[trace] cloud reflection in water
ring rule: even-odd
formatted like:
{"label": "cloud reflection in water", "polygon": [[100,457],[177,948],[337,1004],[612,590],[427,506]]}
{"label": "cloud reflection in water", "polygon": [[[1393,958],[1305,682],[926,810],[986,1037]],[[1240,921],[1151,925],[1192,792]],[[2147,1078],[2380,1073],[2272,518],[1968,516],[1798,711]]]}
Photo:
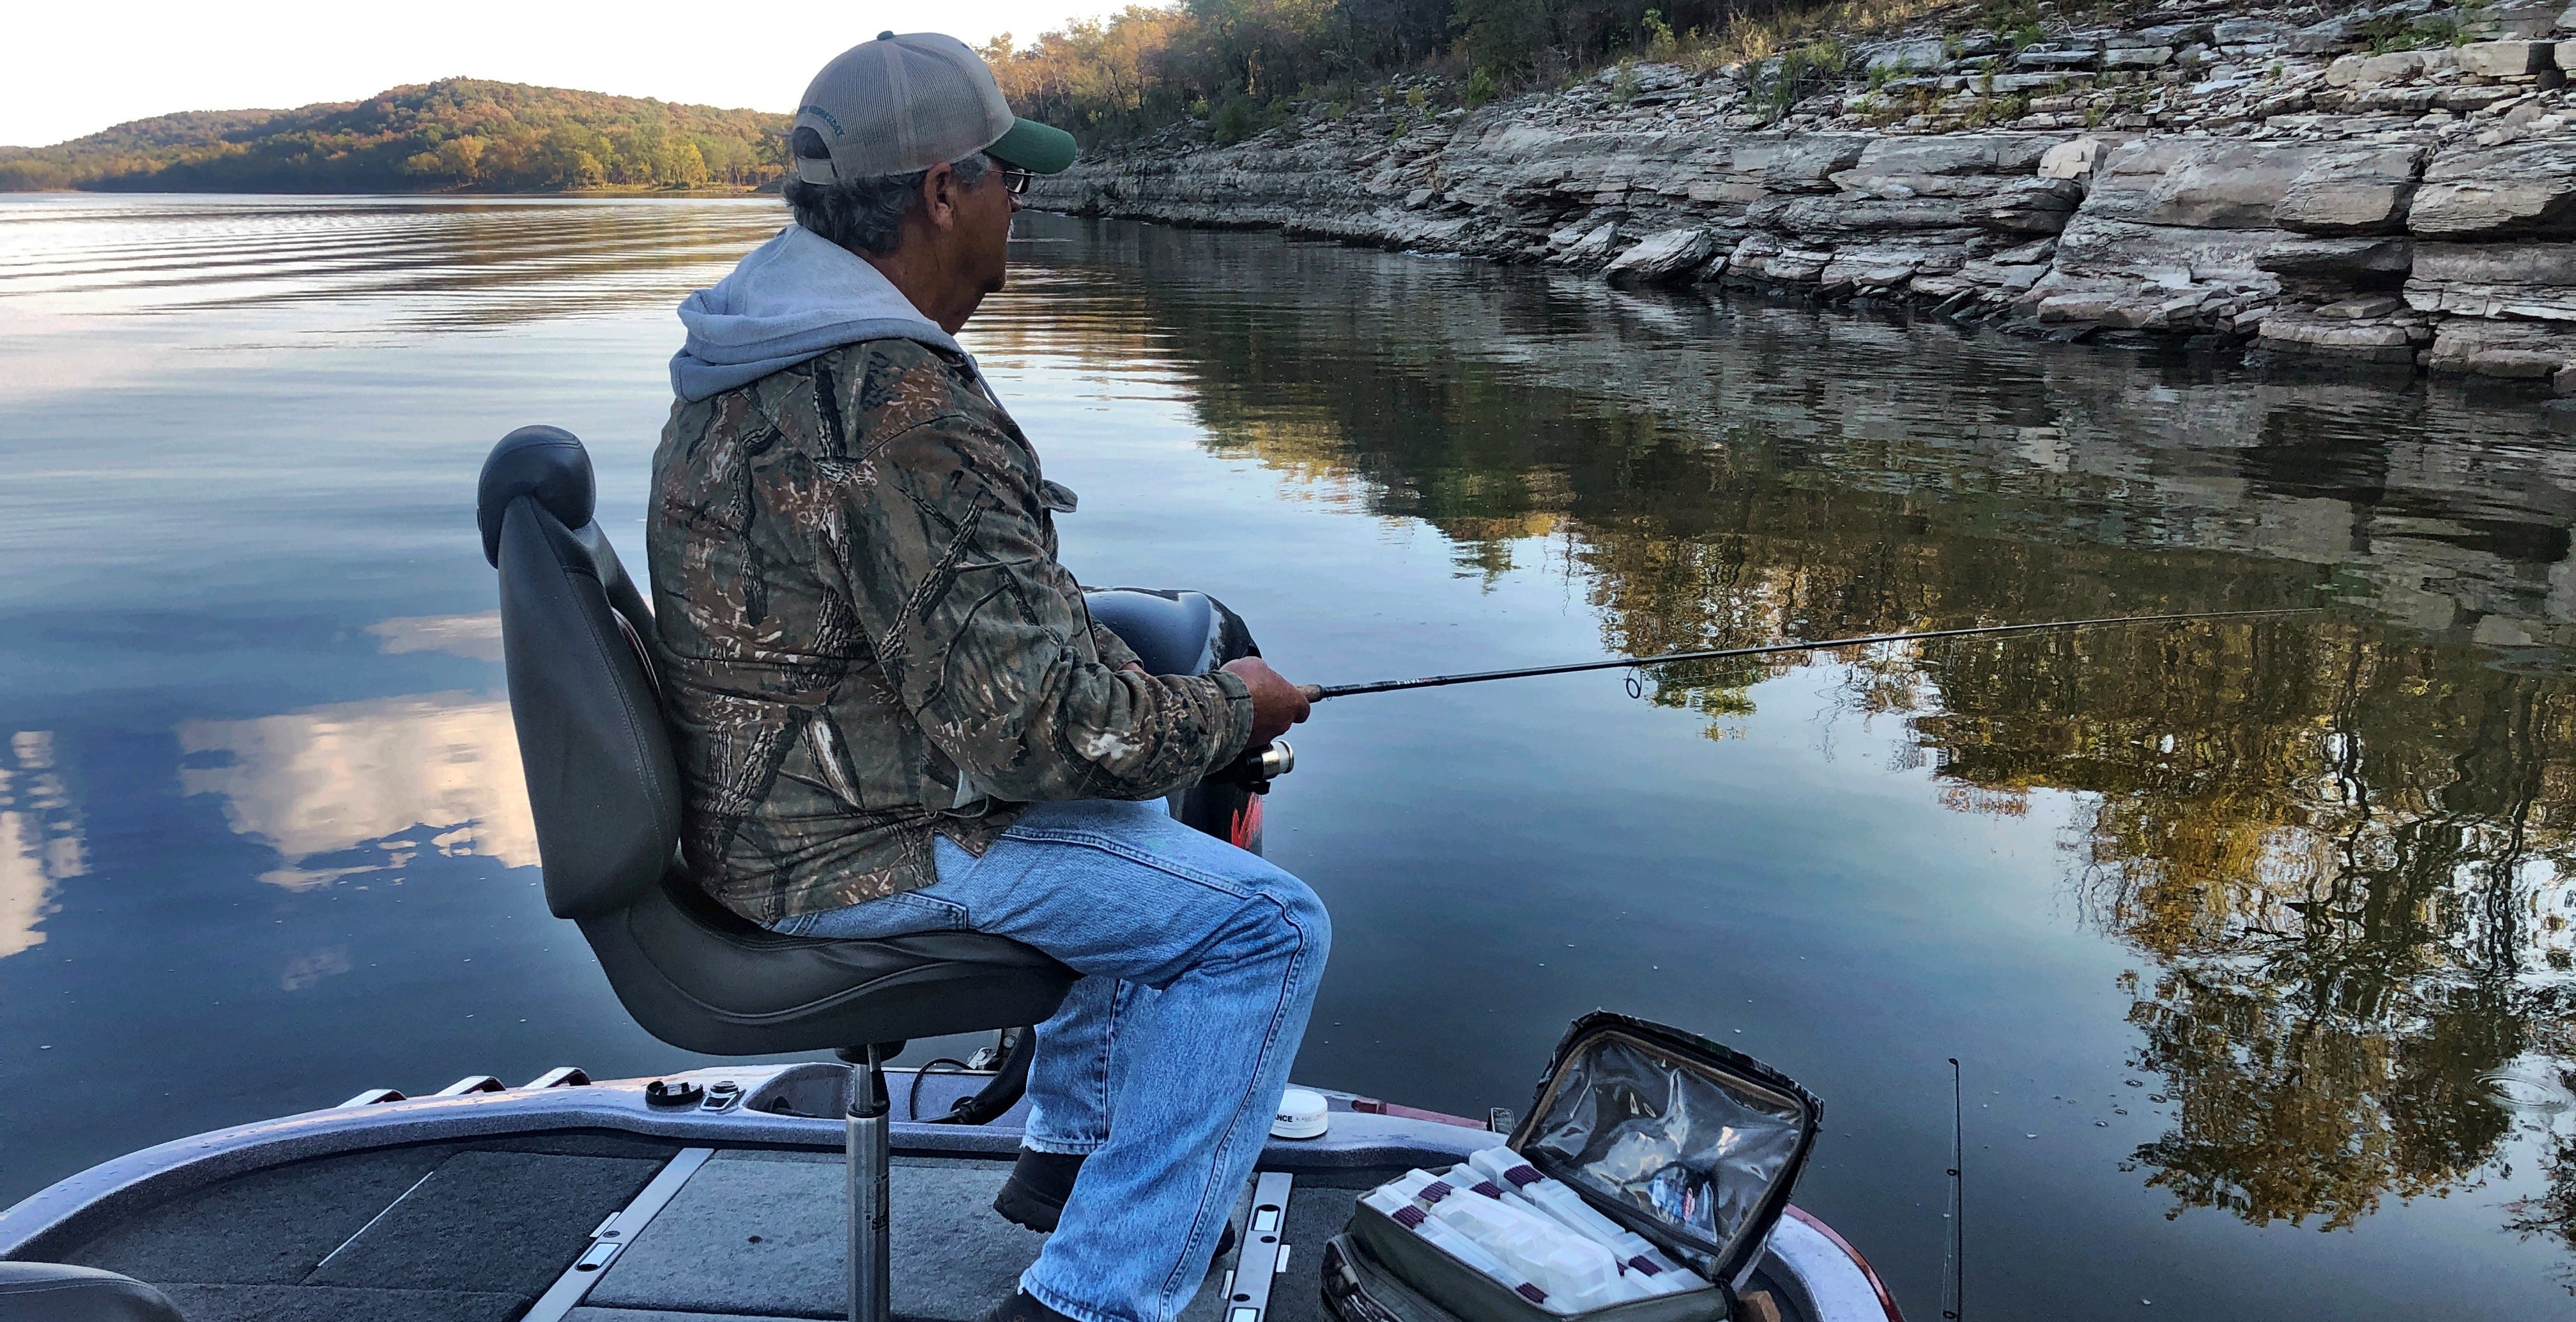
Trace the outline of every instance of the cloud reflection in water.
{"label": "cloud reflection in water", "polygon": [[248,720],[183,722],[176,731],[182,751],[193,763],[179,770],[183,793],[221,795],[229,827],[275,846],[285,863],[259,879],[294,891],[325,885],[355,875],[402,868],[426,849],[444,856],[485,856],[515,868],[538,863],[535,832],[523,787],[515,736],[506,700],[448,692],[341,703]]}
{"label": "cloud reflection in water", "polygon": [[0,959],[44,943],[41,922],[57,908],[53,898],[61,882],[88,871],[82,826],[54,764],[53,737],[48,731],[19,731],[10,736],[7,760],[0,763]]}

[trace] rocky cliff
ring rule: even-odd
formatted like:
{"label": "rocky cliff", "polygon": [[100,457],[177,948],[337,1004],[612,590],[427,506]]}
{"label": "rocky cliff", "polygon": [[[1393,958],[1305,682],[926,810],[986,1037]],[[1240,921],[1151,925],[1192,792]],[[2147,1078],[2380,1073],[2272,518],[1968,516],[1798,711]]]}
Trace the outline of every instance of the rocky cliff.
{"label": "rocky cliff", "polygon": [[2576,128],[2576,9],[2403,2],[2348,14],[2170,3],[2118,28],[1906,36],[1854,48],[1833,86],[1780,105],[1781,60],[1700,70],[1674,64],[1625,64],[1563,90],[1440,112],[1399,86],[1371,107],[1318,107],[1250,141],[1217,147],[1196,123],[1097,155],[1039,186],[1038,203],[1051,209],[1199,225],[1267,227],[1355,242],[1596,270],[1615,282],[1708,282],[1836,300],[1900,300],[2058,338],[2175,336],[2478,376],[2544,381],[2576,394]]}

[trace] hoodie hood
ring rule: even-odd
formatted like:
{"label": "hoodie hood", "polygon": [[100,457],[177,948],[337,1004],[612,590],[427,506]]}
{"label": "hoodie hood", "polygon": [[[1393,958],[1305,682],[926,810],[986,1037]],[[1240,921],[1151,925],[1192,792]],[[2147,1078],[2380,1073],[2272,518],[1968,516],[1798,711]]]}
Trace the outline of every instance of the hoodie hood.
{"label": "hoodie hood", "polygon": [[694,403],[848,344],[875,339],[909,339],[971,359],[953,337],[922,315],[896,287],[865,260],[793,223],[748,255],[718,284],[687,296],[677,311],[687,330],[686,343],[670,362],[671,386],[682,401]]}

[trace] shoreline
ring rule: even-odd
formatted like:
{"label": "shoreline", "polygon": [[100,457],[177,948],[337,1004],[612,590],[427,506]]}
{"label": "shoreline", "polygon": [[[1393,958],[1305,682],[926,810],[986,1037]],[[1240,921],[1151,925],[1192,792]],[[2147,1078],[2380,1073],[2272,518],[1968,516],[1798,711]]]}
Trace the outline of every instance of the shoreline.
{"label": "shoreline", "polygon": [[[2056,341],[2172,341],[2271,356],[2517,383],[2576,396],[2576,96],[2561,65],[2576,65],[2576,11],[2464,10],[2506,36],[2440,49],[2370,53],[2389,14],[2166,5],[2124,27],[2064,32],[2012,49],[1986,34],[1905,37],[1857,48],[1851,84],[1774,114],[1755,104],[1764,70],[1627,63],[1565,89],[1441,111],[1391,93],[1371,108],[1312,111],[1236,145],[1215,145],[1197,121],[1083,160],[1032,188],[1031,202],[1052,211],[1203,227],[1283,230],[1293,236],[1557,267],[1625,284],[1703,284],[1832,303],[1890,303]],[[2425,0],[2401,0],[2395,17],[2448,13]]]}
{"label": "shoreline", "polygon": [[245,189],[93,188],[0,189],[0,200],[19,197],[229,196],[425,198],[645,198],[712,199],[779,196],[778,189],[768,184],[745,187],[678,189],[636,187],[565,190],[434,189],[404,191],[317,189]]}

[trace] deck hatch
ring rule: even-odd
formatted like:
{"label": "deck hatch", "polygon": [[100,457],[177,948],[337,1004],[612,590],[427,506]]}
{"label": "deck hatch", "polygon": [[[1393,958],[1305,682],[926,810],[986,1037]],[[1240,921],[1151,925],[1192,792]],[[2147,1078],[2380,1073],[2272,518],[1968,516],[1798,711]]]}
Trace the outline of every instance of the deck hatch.
{"label": "deck hatch", "polygon": [[578,1305],[623,1249],[663,1210],[714,1153],[715,1148],[693,1147],[680,1150],[628,1204],[608,1217],[592,1233],[592,1243],[523,1316],[520,1322],[557,1322]]}
{"label": "deck hatch", "polygon": [[629,1203],[669,1163],[648,1158],[498,1150],[468,1150],[443,1162],[303,1278],[302,1285],[378,1290],[444,1290],[537,1297],[589,1246],[588,1225],[596,1225],[601,1210]]}

